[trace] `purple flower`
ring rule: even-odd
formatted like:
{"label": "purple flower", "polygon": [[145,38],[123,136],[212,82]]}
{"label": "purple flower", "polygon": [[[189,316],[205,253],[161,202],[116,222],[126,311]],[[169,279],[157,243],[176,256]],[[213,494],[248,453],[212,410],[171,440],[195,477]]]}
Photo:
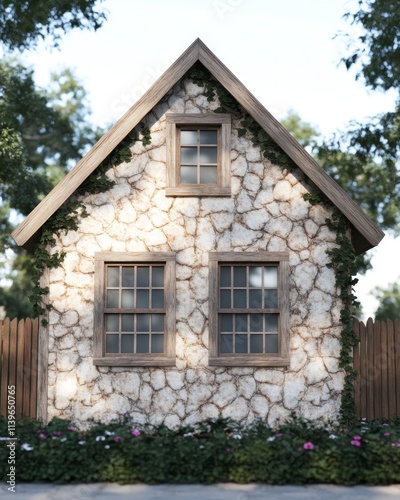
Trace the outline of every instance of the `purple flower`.
{"label": "purple flower", "polygon": [[58,436],[62,435],[62,432],[60,431],[55,431],[54,430],[53,435]]}
{"label": "purple flower", "polygon": [[231,448],[226,448],[226,452],[229,453],[231,452]]}
{"label": "purple flower", "polygon": [[139,437],[141,434],[141,432],[137,429],[135,429],[131,431],[131,434],[135,437]]}
{"label": "purple flower", "polygon": [[117,442],[121,441],[121,437],[120,436],[116,436],[112,439],[116,442]]}
{"label": "purple flower", "polygon": [[400,447],[400,442],[395,442],[397,443],[392,443],[392,446]]}
{"label": "purple flower", "polygon": [[358,440],[353,440],[349,443],[352,445],[357,447],[361,446],[361,442]]}
{"label": "purple flower", "polygon": [[305,444],[304,442],[303,448],[307,450],[313,450],[314,448],[314,444],[311,442],[306,442]]}
{"label": "purple flower", "polygon": [[388,437],[392,434],[388,433],[390,432],[386,432],[382,435],[384,435],[384,437]]}
{"label": "purple flower", "polygon": [[72,426],[68,426],[67,429],[67,430],[72,431],[76,431],[77,430],[76,427]]}
{"label": "purple flower", "polygon": [[361,436],[357,435],[355,436],[353,436],[353,440],[359,441],[363,438]]}
{"label": "purple flower", "polygon": [[283,433],[279,433],[275,436],[280,437],[284,436],[283,435]]}
{"label": "purple flower", "polygon": [[41,439],[47,439],[47,437],[44,433],[40,433],[38,437]]}
{"label": "purple flower", "polygon": [[386,427],[390,425],[386,423],[384,423],[383,422],[382,427]]}

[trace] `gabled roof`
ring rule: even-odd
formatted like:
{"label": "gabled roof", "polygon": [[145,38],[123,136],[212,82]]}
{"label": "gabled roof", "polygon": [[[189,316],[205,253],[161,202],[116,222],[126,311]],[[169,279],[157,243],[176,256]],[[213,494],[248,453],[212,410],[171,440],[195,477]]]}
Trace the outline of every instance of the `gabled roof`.
{"label": "gabled roof", "polygon": [[150,88],[111,128],[93,147],[66,176],[38,205],[15,230],[11,235],[18,245],[28,247],[35,240],[43,225],[122,140],[184,75],[199,60],[269,135],[320,190],[346,217],[352,225],[352,241],[357,253],[361,253],[377,245],[385,235],[346,193],[319,165],[311,156],[244,86],[233,74],[208,48],[201,40],[197,39]]}

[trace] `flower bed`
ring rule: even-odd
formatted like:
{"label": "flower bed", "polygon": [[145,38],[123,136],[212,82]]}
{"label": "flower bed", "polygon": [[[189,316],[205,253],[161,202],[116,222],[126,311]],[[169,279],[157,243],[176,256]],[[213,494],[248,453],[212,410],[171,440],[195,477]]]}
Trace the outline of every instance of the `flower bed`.
{"label": "flower bed", "polygon": [[[21,419],[17,422],[16,473],[18,481],[67,483],[78,482],[159,483],[211,483],[229,481],[241,483],[258,482],[270,484],[304,484],[327,483],[348,485],[361,484],[376,485],[400,482],[400,420],[362,422],[358,425],[342,431],[335,425],[307,422],[293,417],[277,429],[272,429],[259,421],[245,428],[236,422],[227,420],[208,421],[193,427],[183,427],[173,431],[167,428],[133,425],[128,422],[105,424],[92,423],[87,430],[78,430],[71,422],[55,419],[45,426],[34,420]],[[6,482],[9,469],[7,462],[8,449],[5,441],[0,442],[0,478]],[[6,420],[0,419],[0,436],[7,436]]]}

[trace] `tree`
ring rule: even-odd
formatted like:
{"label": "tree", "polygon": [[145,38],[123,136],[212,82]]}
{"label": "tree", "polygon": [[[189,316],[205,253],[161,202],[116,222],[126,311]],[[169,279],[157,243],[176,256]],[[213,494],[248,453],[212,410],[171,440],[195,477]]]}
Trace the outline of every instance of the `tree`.
{"label": "tree", "polygon": [[309,147],[312,149],[316,144],[316,139],[319,135],[318,130],[314,126],[307,122],[303,121],[299,114],[293,110],[289,110],[287,114],[281,121],[282,124],[291,134],[304,148]]}
{"label": "tree", "polygon": [[392,283],[386,288],[377,287],[373,293],[374,296],[378,299],[380,303],[375,313],[375,319],[378,320],[383,321],[387,319],[396,320],[394,319],[400,318],[400,285],[397,283]]}
{"label": "tree", "polygon": [[95,5],[103,0],[40,0],[0,0],[0,40],[4,48],[11,50],[17,49],[21,50],[30,49],[36,46],[39,40],[46,38],[51,39],[56,47],[62,35],[73,28],[98,30],[106,18],[104,13],[95,10]]}

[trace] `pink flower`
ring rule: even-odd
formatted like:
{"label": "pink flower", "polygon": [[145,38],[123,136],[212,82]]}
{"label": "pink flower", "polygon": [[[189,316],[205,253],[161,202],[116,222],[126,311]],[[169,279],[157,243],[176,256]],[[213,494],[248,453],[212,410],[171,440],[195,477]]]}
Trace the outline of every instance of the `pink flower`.
{"label": "pink flower", "polygon": [[388,433],[390,432],[386,432],[382,435],[384,435],[384,437],[388,437],[392,434]]}
{"label": "pink flower", "polygon": [[43,433],[41,433],[37,436],[41,439],[47,439],[47,436]]}
{"label": "pink flower", "polygon": [[383,422],[382,427],[386,427],[390,425],[386,423],[384,423]]}
{"label": "pink flower", "polygon": [[231,452],[231,448],[226,448],[226,452],[229,453]]}
{"label": "pink flower", "polygon": [[400,442],[395,442],[397,443],[392,443],[392,446],[400,447]]}
{"label": "pink flower", "polygon": [[304,442],[303,448],[307,450],[311,450],[314,449],[314,444],[311,442],[306,442],[305,444]]}
{"label": "pink flower", "polygon": [[116,442],[118,442],[122,439],[121,438],[120,436],[116,436],[112,439]]}
{"label": "pink flower", "polygon": [[73,426],[69,426],[68,425],[67,430],[72,431],[76,431],[77,429]]}
{"label": "pink flower", "polygon": [[135,437],[137,437],[141,435],[141,432],[137,429],[135,429],[131,431],[131,434]]}
{"label": "pink flower", "polygon": [[62,432],[60,431],[55,431],[54,430],[53,435],[58,436],[62,435]]}
{"label": "pink flower", "polygon": [[357,435],[355,436],[353,436],[353,440],[359,441],[363,438],[361,436]]}
{"label": "pink flower", "polygon": [[277,437],[281,437],[284,435],[282,433],[278,433],[277,436]]}
{"label": "pink flower", "polygon": [[358,440],[352,440],[350,443],[351,445],[359,447],[360,445],[361,447],[361,442]]}

